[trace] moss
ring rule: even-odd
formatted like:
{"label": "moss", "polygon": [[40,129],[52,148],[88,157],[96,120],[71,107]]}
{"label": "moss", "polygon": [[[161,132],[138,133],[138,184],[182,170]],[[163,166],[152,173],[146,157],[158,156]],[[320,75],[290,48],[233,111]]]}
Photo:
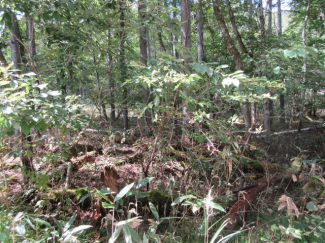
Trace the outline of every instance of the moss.
{"label": "moss", "polygon": [[88,189],[86,188],[76,188],[78,189],[59,190],[49,190],[45,193],[42,193],[41,198],[49,200],[56,202],[62,201],[68,198],[72,200],[74,203],[78,203],[80,199],[84,196],[89,193]]}
{"label": "moss", "polygon": [[163,191],[158,187],[157,187],[149,191],[149,201],[156,206],[157,209],[159,213],[159,215],[163,215],[165,213],[168,215],[170,211],[172,196],[169,194]]}

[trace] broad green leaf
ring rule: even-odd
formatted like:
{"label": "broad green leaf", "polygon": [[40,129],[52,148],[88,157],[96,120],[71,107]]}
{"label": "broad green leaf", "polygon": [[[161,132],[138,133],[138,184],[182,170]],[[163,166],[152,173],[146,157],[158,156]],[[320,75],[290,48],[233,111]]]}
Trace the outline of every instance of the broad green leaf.
{"label": "broad green leaf", "polygon": [[39,224],[44,225],[48,227],[51,227],[51,224],[44,220],[39,218],[34,218],[35,221]]}
{"label": "broad green leaf", "polygon": [[6,234],[4,233],[0,233],[0,242],[6,242],[4,241],[8,238]]}
{"label": "broad green leaf", "polygon": [[115,243],[120,234],[122,230],[123,226],[118,226],[120,227],[117,227],[109,240],[109,243]]}
{"label": "broad green leaf", "polygon": [[115,201],[117,201],[124,197],[131,189],[133,187],[134,183],[132,183],[128,185],[123,188],[116,196],[114,200]]}
{"label": "broad green leaf", "polygon": [[239,80],[237,79],[232,78],[228,77],[228,78],[223,79],[222,84],[224,87],[227,86],[233,85],[237,87],[239,86]]}
{"label": "broad green leaf", "polygon": [[274,68],[273,71],[275,74],[279,74],[281,69],[281,67],[277,66],[279,67]]}
{"label": "broad green leaf", "polygon": [[88,197],[93,196],[91,195],[95,192],[90,192],[92,193],[89,193],[82,197],[77,204],[77,205],[81,203],[87,199]]}
{"label": "broad green leaf", "polygon": [[[129,225],[125,225],[124,228],[125,230],[126,228],[128,232],[131,236],[131,239],[132,239],[136,241],[137,242],[141,242],[141,238],[140,237],[134,229]],[[132,240],[131,241],[131,243],[132,243]]]}
{"label": "broad green leaf", "polygon": [[149,206],[151,210],[151,211],[156,219],[157,220],[159,220],[159,214],[155,206],[150,202],[149,201]]}
{"label": "broad green leaf", "polygon": [[10,83],[10,81],[0,81],[0,86],[2,86],[6,85]]}
{"label": "broad green leaf", "polygon": [[21,130],[25,135],[29,135],[30,134],[30,130],[31,128],[30,124],[24,123],[22,124],[21,125]]}
{"label": "broad green leaf", "polygon": [[65,225],[63,228],[63,233],[67,231],[71,226],[75,220],[77,215],[78,214],[74,213],[69,220]]}
{"label": "broad green leaf", "polygon": [[59,91],[48,91],[47,94],[53,96],[57,96],[61,95],[61,92]]}
{"label": "broad green leaf", "polygon": [[284,56],[287,58],[293,58],[297,56],[295,51],[291,50],[284,50]]}
{"label": "broad green leaf", "polygon": [[112,201],[101,191],[103,190],[100,190],[96,189],[96,192],[104,199],[112,204]]}
{"label": "broad green leaf", "polygon": [[205,199],[202,200],[203,203],[208,207],[219,210],[220,211],[225,212],[225,209],[219,204],[215,203],[212,201],[205,198]]}
{"label": "broad green leaf", "polygon": [[174,206],[187,199],[192,199],[190,198],[194,199],[198,198],[193,195],[184,195],[186,196],[181,196],[177,198],[172,202],[171,206]]}
{"label": "broad green leaf", "polygon": [[105,208],[109,208],[114,209],[115,208],[114,204],[109,203],[105,202],[102,202],[102,206]]}
{"label": "broad green leaf", "polygon": [[89,225],[81,225],[77,227],[69,230],[63,234],[64,239],[65,237],[65,242],[67,239],[68,241],[70,237],[75,234],[80,233],[82,233],[80,232],[86,229],[88,229],[94,226]]}
{"label": "broad green leaf", "polygon": [[41,129],[41,130],[45,132],[47,130],[47,126],[44,120],[43,119],[39,121],[38,122],[35,126],[35,130],[38,131]]}
{"label": "broad green leaf", "polygon": [[145,185],[154,179],[154,177],[147,177],[145,178],[139,182],[135,188],[138,189]]}

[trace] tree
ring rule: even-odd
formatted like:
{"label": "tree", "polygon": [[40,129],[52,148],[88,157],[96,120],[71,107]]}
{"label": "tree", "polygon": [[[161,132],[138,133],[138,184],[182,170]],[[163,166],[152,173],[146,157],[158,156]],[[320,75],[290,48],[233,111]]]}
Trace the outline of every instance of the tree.
{"label": "tree", "polygon": [[[181,31],[182,33],[181,40],[183,48],[184,48],[182,54],[184,61],[183,63],[184,67],[184,72],[189,69],[188,63],[190,63],[192,59],[191,58],[191,54],[190,50],[191,46],[191,29],[190,8],[190,1],[188,0],[181,0]],[[190,115],[189,114],[188,107],[183,99],[182,113],[183,117],[182,122],[182,126],[183,128],[181,140],[184,144],[188,144],[190,142],[189,140],[189,136],[186,130],[188,128],[189,124]],[[186,96],[185,97],[189,95],[189,91],[185,88],[183,90],[183,96]]]}

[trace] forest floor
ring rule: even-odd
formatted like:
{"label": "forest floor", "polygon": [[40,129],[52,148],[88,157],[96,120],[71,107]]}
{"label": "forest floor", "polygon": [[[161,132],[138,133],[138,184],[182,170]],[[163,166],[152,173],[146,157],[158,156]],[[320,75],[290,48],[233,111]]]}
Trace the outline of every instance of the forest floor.
{"label": "forest floor", "polygon": [[[85,131],[75,144],[77,153],[69,159],[74,166],[70,189],[85,188],[90,192],[105,187],[101,175],[103,168],[109,164],[114,165],[119,176],[118,181],[120,188],[134,182],[139,182],[145,177],[144,172],[148,159],[149,147],[156,142],[154,138],[141,138],[128,134],[129,138],[122,135],[113,137],[109,134],[91,131]],[[314,122],[310,121],[304,126],[315,127],[306,131],[274,135],[267,144],[263,138],[252,137],[248,143],[253,146],[247,148],[244,155],[253,160],[260,158],[257,154],[261,150],[265,151],[264,158],[268,158],[266,163],[277,164],[276,169],[259,171],[250,167],[240,169],[235,173],[246,173],[248,182],[237,184],[236,180],[246,180],[233,178],[228,181],[228,190],[216,190],[219,197],[221,192],[225,195],[230,191],[241,190],[240,186],[248,186],[255,183],[251,174],[257,174],[253,178],[259,178],[269,172],[273,173],[286,170],[291,167],[292,163],[299,160],[307,163],[306,172],[311,172],[324,178],[325,156],[325,127],[321,127],[323,121]],[[149,189],[157,188],[168,193],[170,186],[181,196],[190,188],[198,193],[207,193],[209,186],[217,188],[224,184],[214,182],[220,180],[219,176],[194,171],[189,167],[184,165],[184,161],[188,160],[181,150],[180,154],[171,156],[160,161],[156,160],[150,164],[149,176],[154,177],[150,184]],[[27,205],[34,209],[37,202],[37,193],[32,196],[26,196],[21,170],[18,165],[21,159],[8,158],[3,160],[1,176],[5,178],[5,186],[0,195],[0,201],[8,204],[17,204],[17,199],[20,200],[19,204]],[[47,190],[65,190],[67,163],[58,158],[53,164],[54,149],[49,149],[47,155],[42,151],[38,151],[39,155],[34,157],[34,163],[36,171],[47,176]],[[77,201],[72,201],[67,208],[55,206],[47,207],[46,214],[51,214],[51,210],[63,210],[65,215],[69,215],[78,208]],[[265,196],[265,200],[276,200],[284,193],[290,191],[290,182],[285,182],[284,189]],[[80,214],[79,222],[90,221],[94,205],[88,205]],[[154,151],[158,157],[169,156],[161,151]],[[49,201],[53,204],[57,204],[58,200],[53,198]],[[227,210],[232,205],[223,204]],[[276,201],[266,203],[270,205],[276,203]],[[210,181],[204,181],[209,177]]]}

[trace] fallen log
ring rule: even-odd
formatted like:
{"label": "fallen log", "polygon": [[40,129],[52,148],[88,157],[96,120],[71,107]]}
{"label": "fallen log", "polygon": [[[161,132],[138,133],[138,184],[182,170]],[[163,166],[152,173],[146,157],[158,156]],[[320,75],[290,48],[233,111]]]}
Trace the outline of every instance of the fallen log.
{"label": "fallen log", "polygon": [[241,221],[241,217],[244,213],[245,215],[246,210],[254,201],[260,192],[269,184],[273,183],[277,180],[279,179],[279,175],[277,173],[270,177],[263,177],[257,180],[256,182],[256,186],[253,187],[243,192],[243,197],[236,202],[229,210],[225,218],[225,220],[229,220],[229,222],[225,228],[225,230],[235,230],[240,223]]}

